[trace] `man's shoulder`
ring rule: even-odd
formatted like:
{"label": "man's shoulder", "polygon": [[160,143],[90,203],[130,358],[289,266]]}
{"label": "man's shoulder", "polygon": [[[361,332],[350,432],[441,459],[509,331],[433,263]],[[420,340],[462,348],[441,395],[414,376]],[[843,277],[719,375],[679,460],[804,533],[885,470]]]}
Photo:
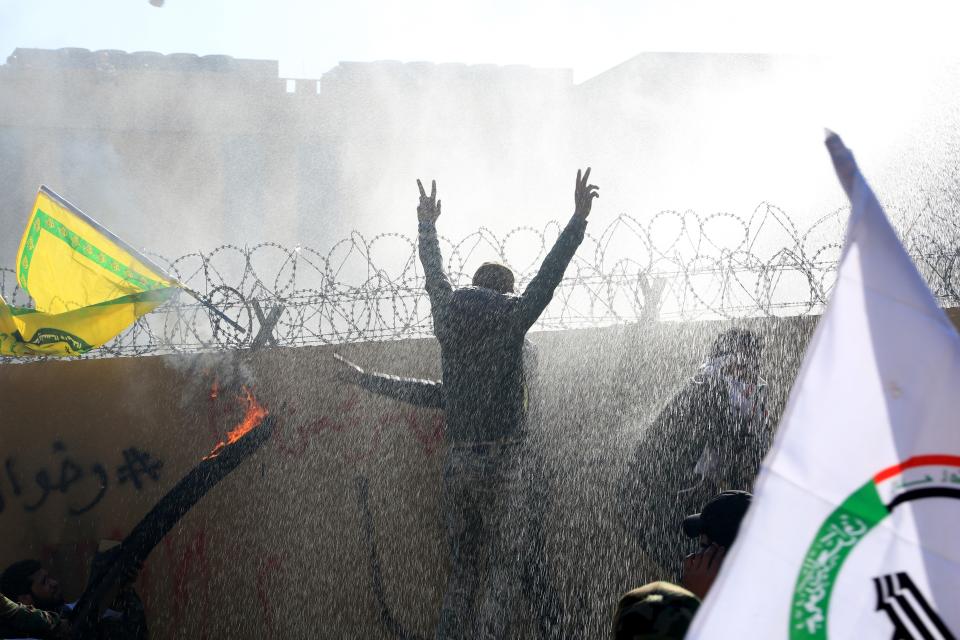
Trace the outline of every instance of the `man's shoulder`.
{"label": "man's shoulder", "polygon": [[450,298],[450,306],[452,311],[473,315],[496,313],[506,311],[520,299],[518,295],[500,293],[486,288],[474,286],[467,286],[455,289]]}
{"label": "man's shoulder", "polygon": [[519,299],[518,294],[508,293],[502,293],[483,287],[468,285],[469,286],[460,287],[454,290],[452,295],[472,299],[479,299],[505,301],[510,301]]}

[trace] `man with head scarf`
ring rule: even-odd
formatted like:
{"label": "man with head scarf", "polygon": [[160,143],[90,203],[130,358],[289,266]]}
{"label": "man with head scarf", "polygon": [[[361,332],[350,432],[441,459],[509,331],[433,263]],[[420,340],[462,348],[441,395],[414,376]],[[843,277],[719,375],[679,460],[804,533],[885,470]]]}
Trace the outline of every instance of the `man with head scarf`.
{"label": "man with head scarf", "polygon": [[719,335],[700,369],[643,431],[627,470],[623,486],[623,503],[626,524],[648,555],[676,579],[679,575],[679,559],[684,557],[686,545],[679,528],[684,517],[724,490],[751,490],[761,462],[772,441],[772,431],[766,406],[766,384],[761,375],[762,339],[749,329],[733,328]]}

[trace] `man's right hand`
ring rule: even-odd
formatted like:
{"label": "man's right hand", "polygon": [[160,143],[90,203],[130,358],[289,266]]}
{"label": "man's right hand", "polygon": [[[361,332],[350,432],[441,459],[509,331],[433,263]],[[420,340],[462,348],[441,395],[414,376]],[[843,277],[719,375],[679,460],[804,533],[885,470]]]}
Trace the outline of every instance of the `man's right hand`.
{"label": "man's right hand", "polygon": [[423,223],[434,224],[441,213],[441,202],[436,199],[437,189],[435,179],[432,183],[431,195],[428,197],[420,180],[418,178],[417,183],[420,194],[420,200],[417,210],[419,223]]}
{"label": "man's right hand", "polygon": [[581,176],[581,171],[578,170],[575,194],[575,208],[574,217],[584,219],[590,214],[593,199],[599,197],[598,191],[599,187],[595,185],[589,185],[588,181],[591,170],[588,166],[585,173]]}
{"label": "man's right hand", "polygon": [[714,543],[696,553],[688,555],[684,560],[682,572],[681,585],[703,600],[713,584],[718,574],[726,553],[726,549]]}
{"label": "man's right hand", "polygon": [[335,378],[339,381],[346,384],[358,385],[365,372],[362,368],[338,354],[334,352],[333,357],[339,364],[335,373]]}

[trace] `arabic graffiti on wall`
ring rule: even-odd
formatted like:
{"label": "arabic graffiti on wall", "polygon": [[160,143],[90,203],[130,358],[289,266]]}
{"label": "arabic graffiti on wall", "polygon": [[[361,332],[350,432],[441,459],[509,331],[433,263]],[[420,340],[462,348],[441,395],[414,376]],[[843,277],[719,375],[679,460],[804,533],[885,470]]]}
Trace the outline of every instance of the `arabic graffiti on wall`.
{"label": "arabic graffiti on wall", "polygon": [[163,461],[147,451],[135,446],[130,446],[122,450],[120,459],[111,462],[82,460],[72,457],[64,440],[57,440],[51,444],[51,455],[46,465],[39,468],[31,467],[15,455],[8,456],[4,459],[0,485],[0,515],[17,506],[27,513],[35,512],[48,506],[50,497],[59,494],[65,497],[67,515],[76,516],[91,511],[102,501],[112,487],[141,491],[149,484],[159,482]]}

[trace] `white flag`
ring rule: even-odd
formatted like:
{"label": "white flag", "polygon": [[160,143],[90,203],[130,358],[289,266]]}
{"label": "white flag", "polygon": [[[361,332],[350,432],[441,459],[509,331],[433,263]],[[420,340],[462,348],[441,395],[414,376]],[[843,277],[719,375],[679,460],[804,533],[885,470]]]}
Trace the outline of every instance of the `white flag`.
{"label": "white flag", "polygon": [[738,538],[687,637],[698,639],[960,639],[960,338],[936,302],[839,137],[831,134],[827,143],[837,174],[852,203],[852,211],[833,293],[805,355],[773,447],[758,477],[754,500]]}

